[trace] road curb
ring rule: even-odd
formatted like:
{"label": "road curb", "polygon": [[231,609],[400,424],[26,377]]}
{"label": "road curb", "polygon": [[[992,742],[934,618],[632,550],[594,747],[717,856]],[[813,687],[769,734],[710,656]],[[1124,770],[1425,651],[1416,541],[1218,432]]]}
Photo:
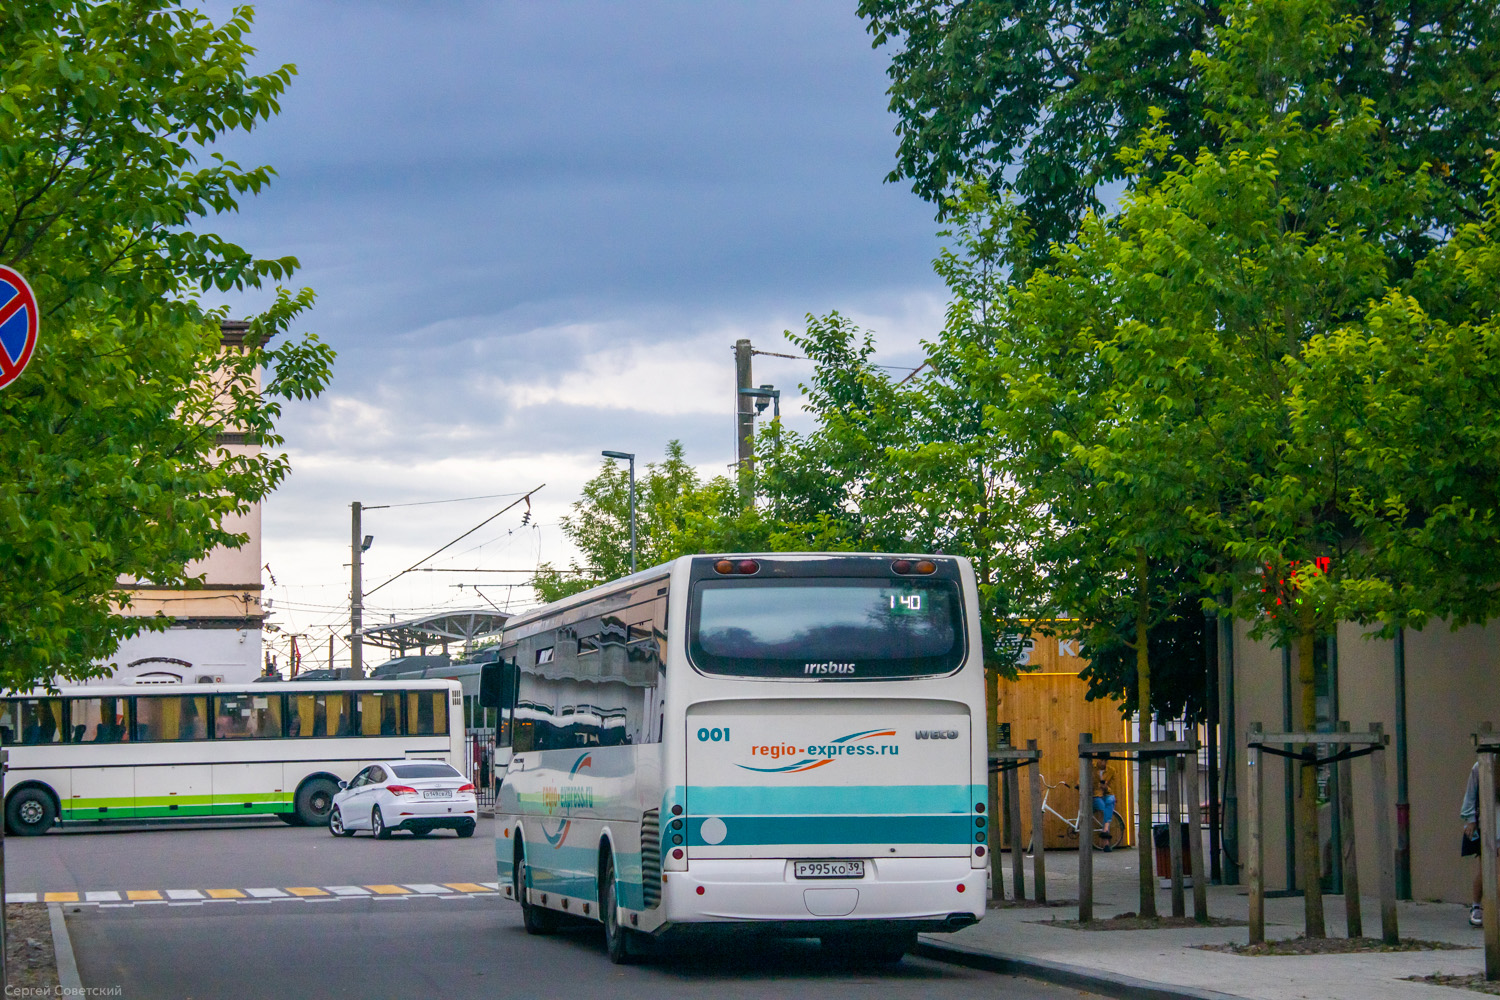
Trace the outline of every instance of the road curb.
{"label": "road curb", "polygon": [[1045,960],[977,949],[950,941],[939,942],[923,936],[912,953],[921,957],[996,973],[1021,976],[1100,994],[1120,1000],[1244,1000],[1237,996],[1216,991],[1168,985],[1110,972]]}
{"label": "road curb", "polygon": [[70,937],[67,930],[62,905],[58,903],[48,903],[48,909],[59,985],[64,991],[83,990]]}

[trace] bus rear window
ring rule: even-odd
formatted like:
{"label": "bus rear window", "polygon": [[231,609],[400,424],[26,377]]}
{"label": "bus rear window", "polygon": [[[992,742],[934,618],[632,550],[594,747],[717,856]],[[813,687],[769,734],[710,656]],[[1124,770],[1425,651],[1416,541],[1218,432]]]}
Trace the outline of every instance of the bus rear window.
{"label": "bus rear window", "polygon": [[696,667],[705,673],[747,677],[858,680],[922,676],[952,672],[962,663],[965,646],[962,607],[956,583],[943,580],[892,580],[867,579],[832,579],[703,580],[695,585],[690,613],[689,655]]}

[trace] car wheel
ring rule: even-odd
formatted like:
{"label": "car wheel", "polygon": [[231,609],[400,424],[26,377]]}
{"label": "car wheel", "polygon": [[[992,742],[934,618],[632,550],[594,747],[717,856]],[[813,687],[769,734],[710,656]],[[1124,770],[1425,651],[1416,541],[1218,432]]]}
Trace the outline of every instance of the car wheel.
{"label": "car wheel", "polygon": [[329,779],[315,778],[305,782],[297,792],[295,807],[297,819],[307,826],[321,826],[327,822],[338,787]]}
{"label": "car wheel", "polygon": [[345,826],[341,812],[338,807],[334,807],[330,813],[329,817],[328,826],[331,834],[337,837],[353,837],[354,831],[349,829]]}
{"label": "car wheel", "polygon": [[472,837],[475,831],[476,825],[472,823],[468,825],[459,827],[456,831],[458,838],[467,838]]}
{"label": "car wheel", "polygon": [[13,834],[21,836],[36,836],[44,833],[55,823],[56,811],[51,796],[39,788],[29,787],[20,789],[11,795],[6,806],[5,817],[8,830]]}
{"label": "car wheel", "polygon": [[606,949],[610,961],[615,964],[632,964],[637,958],[632,931],[619,925],[615,884],[615,872],[612,856],[607,854],[601,866],[598,889],[600,916],[604,929]]}
{"label": "car wheel", "polygon": [[377,806],[372,810],[371,823],[371,829],[374,836],[378,839],[386,840],[390,838],[392,831],[385,826],[380,808]]}
{"label": "car wheel", "polygon": [[513,868],[513,892],[522,907],[523,924],[528,934],[535,935],[550,935],[556,931],[560,923],[560,914],[528,902],[525,894],[528,878],[524,850],[518,850],[516,862]]}

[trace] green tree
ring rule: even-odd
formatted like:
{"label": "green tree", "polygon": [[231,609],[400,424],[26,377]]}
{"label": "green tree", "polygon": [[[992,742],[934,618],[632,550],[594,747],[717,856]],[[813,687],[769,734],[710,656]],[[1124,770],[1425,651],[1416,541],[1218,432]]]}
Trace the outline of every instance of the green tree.
{"label": "green tree", "polygon": [[[917,194],[940,206],[966,182],[985,180],[996,190],[1011,190],[1038,230],[1035,261],[1044,262],[1050,244],[1070,240],[1087,210],[1100,210],[1099,187],[1135,176],[1116,156],[1160,112],[1156,127],[1173,153],[1193,158],[1201,147],[1216,148],[1222,135],[1209,116],[1196,53],[1214,50],[1221,31],[1252,8],[1223,3],[1145,4],[1121,0],[1057,0],[1035,5],[1004,0],[862,0],[858,6],[877,47],[890,46],[890,109],[898,118],[899,149],[890,181],[909,180]],[[1332,19],[1359,16],[1363,27],[1323,64],[1333,88],[1346,100],[1371,99],[1381,147],[1406,172],[1430,162],[1443,182],[1423,216],[1409,221],[1401,236],[1416,253],[1430,245],[1431,231],[1478,219],[1481,175],[1487,149],[1500,148],[1500,123],[1493,111],[1500,82],[1500,13],[1484,0],[1341,0],[1331,8]],[[1280,44],[1295,49],[1294,34]],[[1165,172],[1169,157],[1154,166]]]}
{"label": "green tree", "polygon": [[[708,551],[745,551],[765,548],[767,529],[754,507],[742,508],[737,485],[724,475],[704,481],[687,461],[680,441],[669,441],[663,462],[649,464],[637,483],[637,567],[643,569],[669,561],[682,555]],[[554,601],[630,573],[630,517],[628,469],[608,458],[598,474],[586,483],[570,514],[561,519],[562,530],[583,557],[572,561],[566,570],[543,563],[531,583],[540,601]]]}
{"label": "green tree", "polygon": [[[40,344],[26,373],[0,395],[0,566],[0,687],[17,688],[95,675],[122,638],[169,622],[123,616],[130,595],[121,582],[187,585],[186,565],[220,545],[237,546],[246,538],[225,529],[225,519],[266,496],[288,472],[275,427],[282,400],[314,396],[328,382],[332,352],[313,337],[276,339],[311,302],[311,292],[278,289],[273,306],[251,320],[243,350],[225,350],[218,327],[225,314],[201,304],[201,293],[258,287],[290,276],[295,259],[265,260],[198,228],[208,214],[235,211],[238,197],[261,190],[272,176],[269,167],[245,169],[214,154],[204,166],[197,158],[217,137],[272,117],[293,70],[289,65],[263,76],[248,74],[250,11],[243,7],[221,26],[163,0],[39,0],[9,7],[0,18],[0,260],[27,275],[42,307]],[[224,443],[232,433],[267,449],[251,456]]]}
{"label": "green tree", "polygon": [[[1494,607],[1495,460],[1491,449],[1494,392],[1478,386],[1496,377],[1490,216],[1463,226],[1434,253],[1413,258],[1408,226],[1446,196],[1423,166],[1409,171],[1390,147],[1374,102],[1345,95],[1336,70],[1365,27],[1325,0],[1265,0],[1233,7],[1213,50],[1198,59],[1206,109],[1221,141],[1191,158],[1176,157],[1164,125],[1121,153],[1136,180],[1112,218],[1086,217],[1075,243],[1056,248],[1047,266],[1029,277],[1012,299],[1018,349],[1007,377],[1012,408],[1060,417],[1050,443],[1033,433],[1039,451],[1061,449],[1060,467],[1086,470],[1096,488],[1089,512],[1118,512],[1119,524],[1073,517],[1108,550],[1124,542],[1169,563],[1199,553],[1186,578],[1200,592],[1230,586],[1232,611],[1298,653],[1299,729],[1315,729],[1314,642],[1341,617],[1401,623],[1424,614],[1484,616]],[[1298,841],[1309,935],[1323,934],[1314,772],[1304,767],[1298,802]],[[1069,421],[1079,408],[1098,417],[1080,436]],[[1027,375],[1073,371],[1056,385]],[[1106,562],[1095,576],[1105,581],[1122,571]]]}

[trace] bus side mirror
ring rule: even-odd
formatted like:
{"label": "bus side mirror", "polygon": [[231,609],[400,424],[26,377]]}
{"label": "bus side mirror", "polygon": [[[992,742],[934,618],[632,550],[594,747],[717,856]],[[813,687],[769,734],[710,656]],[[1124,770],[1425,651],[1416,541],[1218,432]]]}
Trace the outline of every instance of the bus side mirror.
{"label": "bus side mirror", "polygon": [[487,709],[500,707],[503,688],[500,662],[490,662],[483,665],[480,672],[479,701],[480,706]]}
{"label": "bus side mirror", "polygon": [[516,668],[513,662],[501,660],[484,664],[480,676],[479,703],[482,708],[508,708],[516,683]]}

